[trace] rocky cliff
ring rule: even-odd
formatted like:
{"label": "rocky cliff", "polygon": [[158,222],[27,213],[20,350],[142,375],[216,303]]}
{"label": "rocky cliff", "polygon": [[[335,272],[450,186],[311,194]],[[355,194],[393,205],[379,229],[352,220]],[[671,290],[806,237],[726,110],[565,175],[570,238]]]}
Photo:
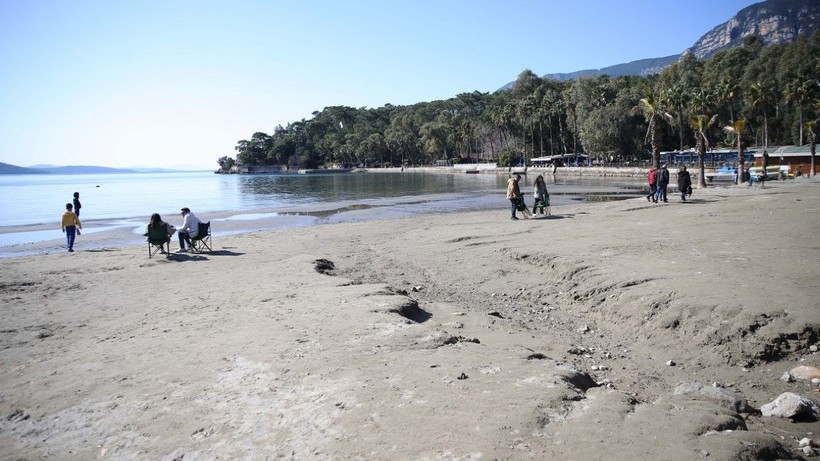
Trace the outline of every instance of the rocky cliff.
{"label": "rocky cliff", "polygon": [[[722,24],[715,27],[705,34],[690,48],[678,55],[640,60],[599,69],[590,69],[569,73],[546,74],[542,77],[558,80],[574,80],[581,77],[587,77],[606,74],[612,77],[629,75],[642,76],[660,72],[666,67],[677,61],[681,55],[691,51],[699,59],[707,58],[718,50],[742,45],[744,37],[751,35],[761,36],[766,45],[794,41],[801,35],[809,38],[820,29],[820,0],[767,0],[742,9],[734,17]],[[509,89],[515,83],[511,81],[500,89]]]}
{"label": "rocky cliff", "polygon": [[764,2],[754,4],[740,11],[732,18],[726,22],[715,27],[699,39],[687,52],[692,52],[699,60],[708,57],[719,50],[741,45],[745,36],[756,35],[761,37],[766,45],[778,43],[795,41],[797,37],[803,35],[809,37],[820,28],[820,2],[813,0],[769,0]]}

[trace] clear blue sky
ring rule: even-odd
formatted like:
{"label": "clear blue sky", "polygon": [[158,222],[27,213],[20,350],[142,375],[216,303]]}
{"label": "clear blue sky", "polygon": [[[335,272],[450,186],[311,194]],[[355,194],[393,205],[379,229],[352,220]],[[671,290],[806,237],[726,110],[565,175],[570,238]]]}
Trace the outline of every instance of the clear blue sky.
{"label": "clear blue sky", "polygon": [[39,164],[216,169],[218,156],[234,156],[236,143],[258,131],[271,132],[276,125],[313,117],[312,112],[336,105],[370,108],[444,99],[469,91],[494,92],[527,68],[538,74],[574,71],[681,53],[711,28],[726,21],[754,0],[316,0],[162,0],[0,0],[0,162],[23,166]]}

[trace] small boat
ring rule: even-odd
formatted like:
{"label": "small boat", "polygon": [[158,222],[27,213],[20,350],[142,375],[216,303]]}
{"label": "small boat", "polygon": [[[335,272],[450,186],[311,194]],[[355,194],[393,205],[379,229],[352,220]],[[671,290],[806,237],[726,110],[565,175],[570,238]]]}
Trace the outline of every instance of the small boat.
{"label": "small boat", "polygon": [[468,174],[478,174],[479,172],[479,170],[477,169],[468,169],[470,170],[465,170],[465,173]]}
{"label": "small boat", "polygon": [[719,180],[724,180],[735,181],[737,176],[737,168],[731,167],[720,167],[714,172],[705,173],[705,177],[708,181]]}
{"label": "small boat", "polygon": [[[766,166],[766,180],[775,180],[785,178],[789,176],[789,166],[787,165],[778,166],[778,165]],[[763,166],[753,166],[755,167],[750,167],[748,171],[753,181],[759,181],[763,174]]]}

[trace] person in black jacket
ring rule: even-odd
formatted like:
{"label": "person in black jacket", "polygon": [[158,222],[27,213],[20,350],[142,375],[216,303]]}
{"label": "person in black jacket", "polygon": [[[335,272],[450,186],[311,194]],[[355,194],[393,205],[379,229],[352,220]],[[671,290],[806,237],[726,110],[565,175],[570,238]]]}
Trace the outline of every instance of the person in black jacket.
{"label": "person in black jacket", "polygon": [[681,166],[678,172],[677,181],[678,189],[681,195],[681,200],[685,202],[687,195],[691,195],[691,177],[685,166]]}
{"label": "person in black jacket", "polygon": [[73,195],[73,206],[74,212],[79,218],[80,214],[81,204],[79,199],[80,195],[79,192],[74,192]]}
{"label": "person in black jacket", "polygon": [[656,173],[657,177],[657,201],[668,202],[667,197],[667,189],[669,182],[670,177],[669,172],[665,163],[660,166]]}

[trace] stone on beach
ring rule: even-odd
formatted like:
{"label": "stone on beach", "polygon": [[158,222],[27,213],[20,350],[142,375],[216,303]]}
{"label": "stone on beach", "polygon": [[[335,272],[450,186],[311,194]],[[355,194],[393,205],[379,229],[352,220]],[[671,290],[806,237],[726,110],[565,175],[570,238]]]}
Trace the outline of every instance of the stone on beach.
{"label": "stone on beach", "polygon": [[761,413],[765,416],[772,416],[784,418],[803,418],[811,420],[817,420],[820,416],[820,407],[816,403],[809,399],[791,392],[785,392],[769,403],[761,406]]}
{"label": "stone on beach", "polygon": [[788,372],[792,377],[798,380],[803,380],[810,381],[813,379],[820,378],[820,369],[815,367],[809,366],[801,365],[794,368]]}
{"label": "stone on beach", "polygon": [[733,392],[722,387],[708,386],[698,382],[681,382],[675,388],[673,392],[674,396],[689,396],[698,399],[712,401],[734,411],[741,413],[746,413],[752,411],[752,408],[747,404],[747,400],[738,396]]}

